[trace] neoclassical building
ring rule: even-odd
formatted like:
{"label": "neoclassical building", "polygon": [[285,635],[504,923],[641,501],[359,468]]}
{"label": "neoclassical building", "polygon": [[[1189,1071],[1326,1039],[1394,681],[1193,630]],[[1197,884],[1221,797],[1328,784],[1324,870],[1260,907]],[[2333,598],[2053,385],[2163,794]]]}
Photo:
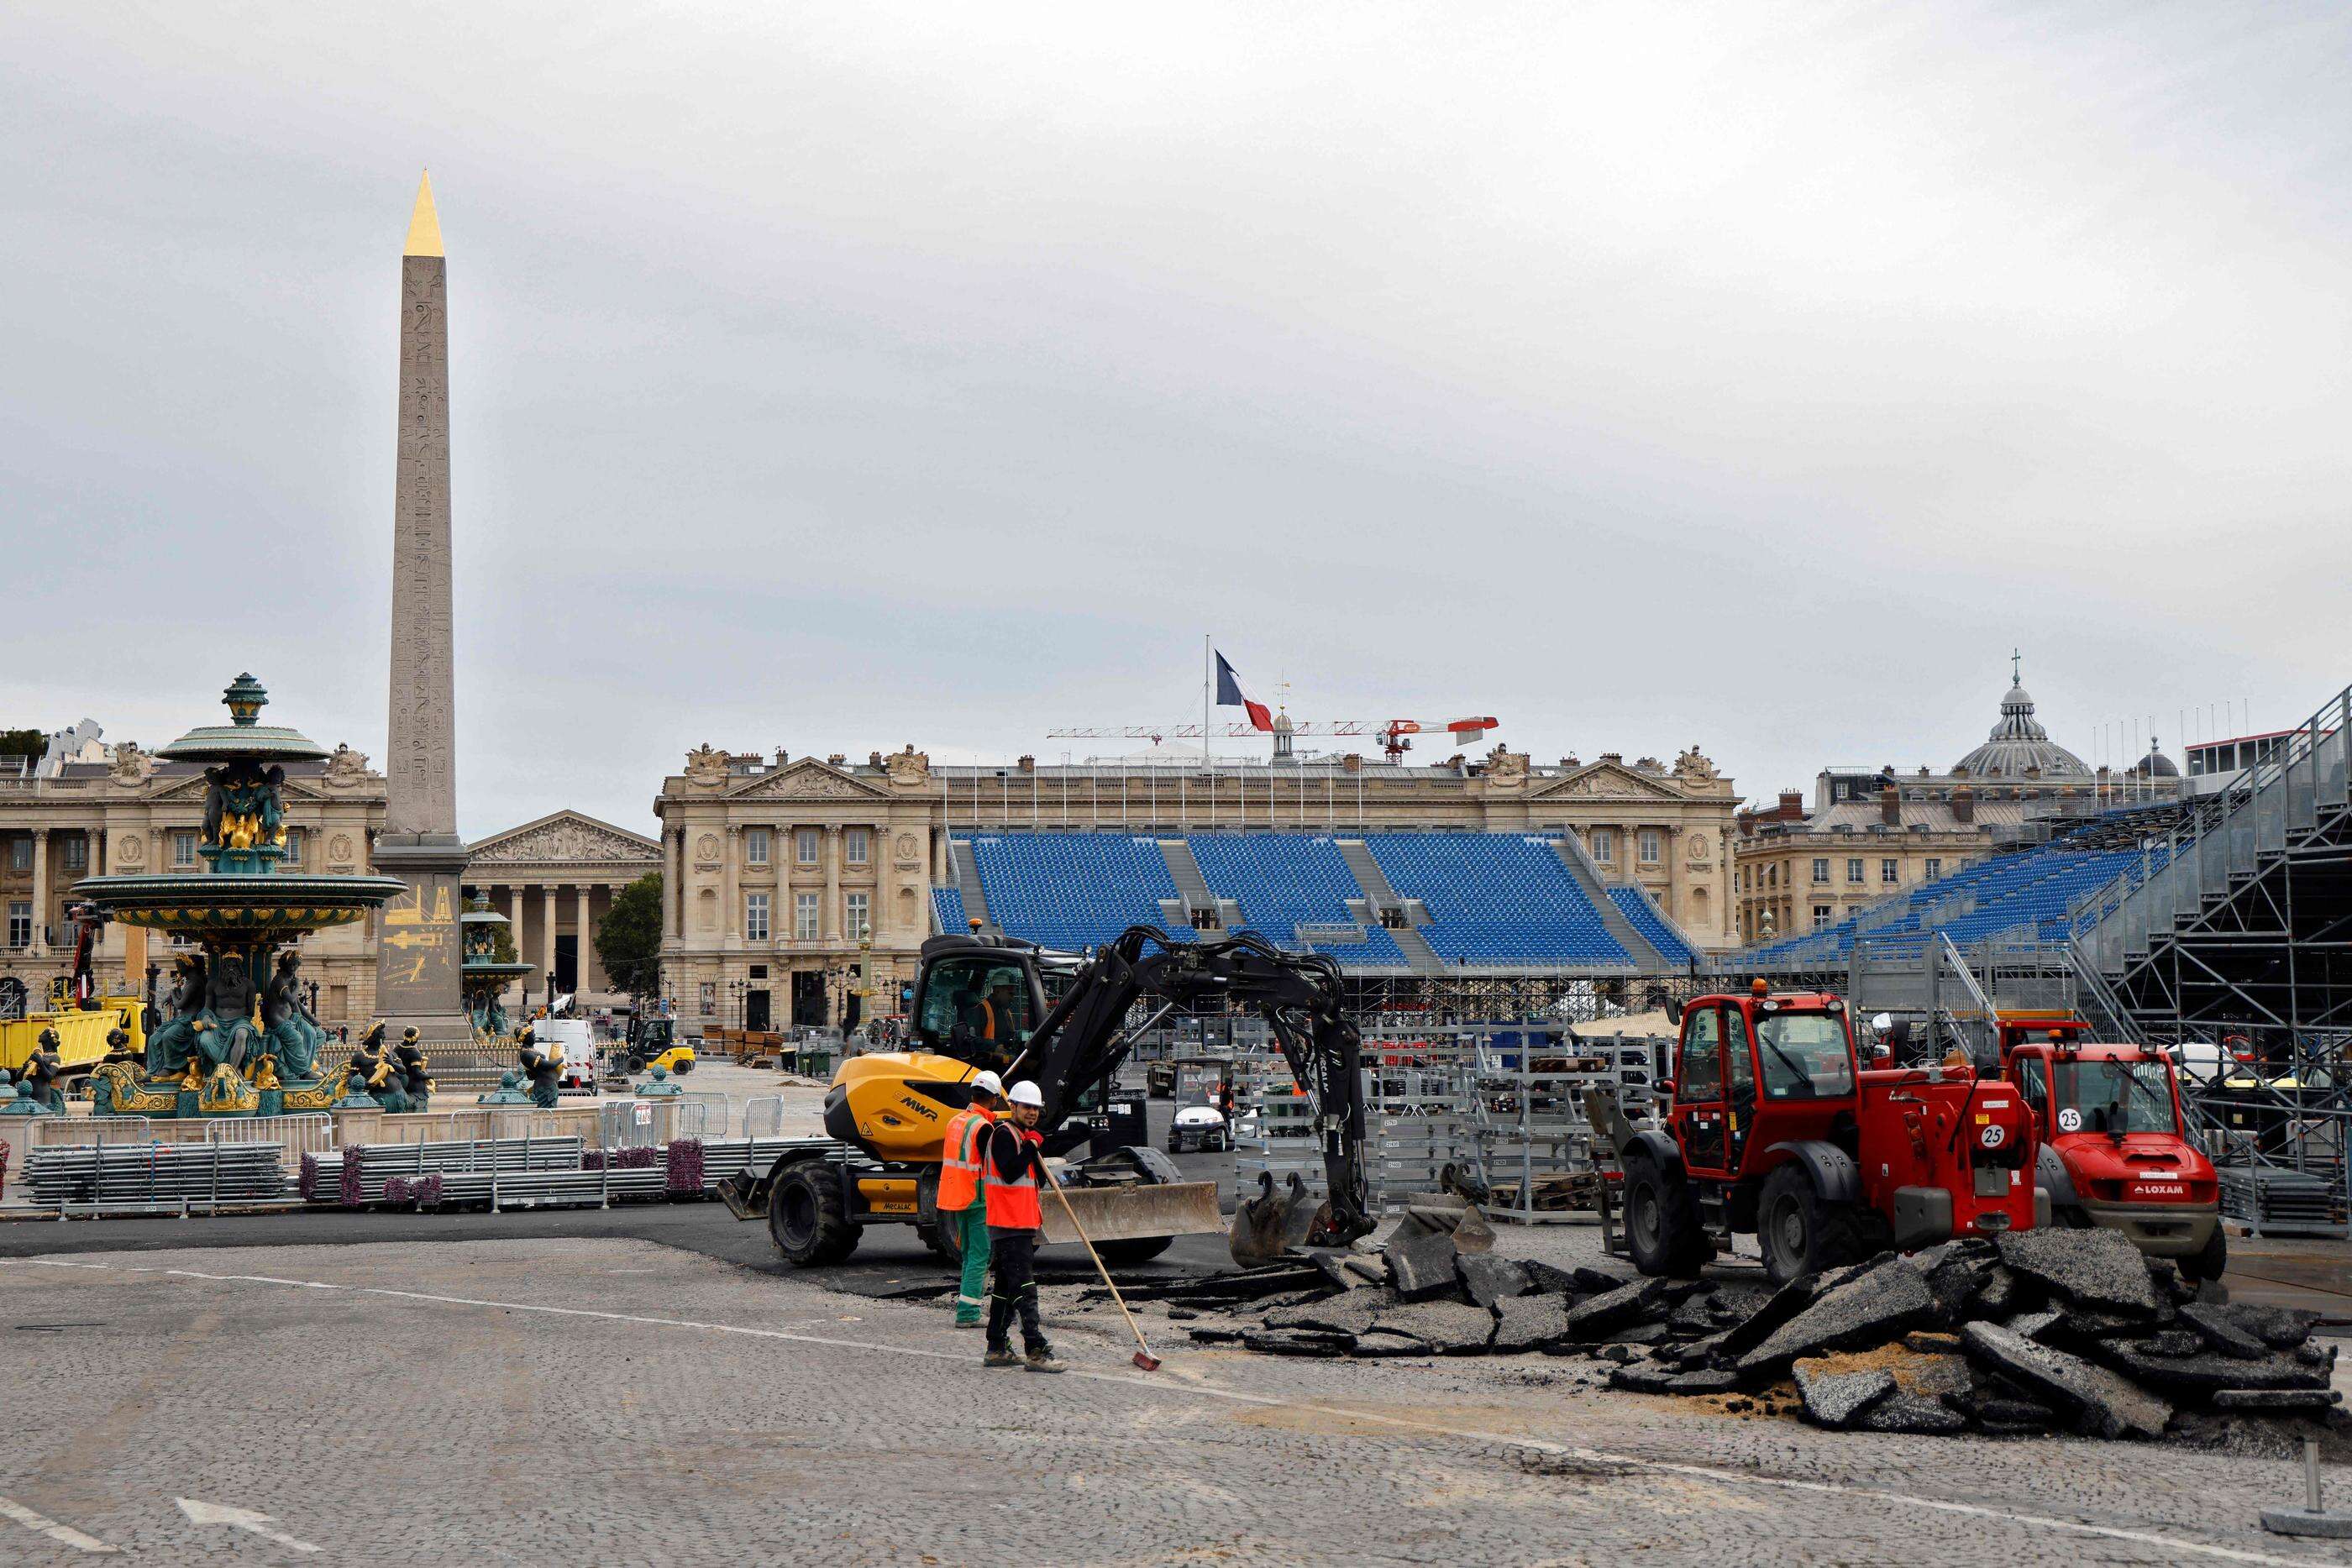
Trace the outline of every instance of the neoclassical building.
{"label": "neoclassical building", "polygon": [[2138,766],[2125,793],[2123,776],[2092,768],[2050,736],[2036,717],[2036,705],[2015,673],[1989,737],[1945,771],[1826,768],[1818,775],[1810,806],[1800,790],[1781,791],[1777,806],[1739,813],[1734,863],[1739,940],[1751,944],[1835,924],[1878,899],[1948,875],[2027,831],[2031,822],[2083,815],[2122,800],[2168,795],[2178,789],[2178,776],[2149,777],[2172,765],[2154,753]]}
{"label": "neoclassical building", "polygon": [[1175,834],[1214,831],[1566,832],[1580,839],[1608,881],[1641,883],[1696,943],[1713,949],[1734,945],[1730,871],[1738,794],[1695,746],[1670,764],[1613,754],[1543,765],[1504,748],[1433,766],[1402,766],[1355,757],[1249,762],[1168,758],[1054,766],[1026,756],[1006,765],[934,765],[913,747],[863,761],[728,752],[702,746],[656,799],[667,900],[663,989],[683,1018],[750,1027],[838,1020],[846,990],[866,988],[871,1012],[892,1012],[933,922],[929,889],[955,883],[948,843],[970,835],[1032,831]]}
{"label": "neoclassical building", "polygon": [[560,994],[575,994],[585,1006],[609,1005],[625,998],[612,987],[593,946],[593,936],[618,891],[642,875],[661,869],[660,845],[657,840],[567,809],[487,837],[471,844],[465,883],[469,892],[488,895],[494,908],[509,916],[520,960],[538,967],[509,996],[510,1002],[545,999],[551,975]]}
{"label": "neoclassical building", "polygon": [[687,756],[684,771],[665,779],[656,803],[666,903],[662,986],[682,1018],[756,1029],[839,1020],[852,989],[870,989],[875,1011],[895,1011],[898,982],[912,979],[920,944],[931,932],[929,888],[943,862],[942,785],[921,753],[873,754],[866,763],[723,752],[704,745]]}
{"label": "neoclassical building", "polygon": [[[195,876],[205,872],[196,850],[207,787],[200,764],[161,762],[134,743],[113,746],[104,761],[68,760],[47,775],[0,776],[0,900],[7,923],[0,942],[0,980],[37,1007],[72,965],[73,929],[66,915],[71,885],[87,875],[157,871]],[[361,754],[341,746],[324,761],[292,765],[281,791],[289,822],[286,869],[335,874],[371,873],[370,851],[385,807],[384,779]],[[319,986],[318,1014],[328,1024],[364,1023],[373,1009],[376,915],[362,923],[315,932],[301,941],[307,978]],[[109,925],[94,956],[98,983],[108,994],[144,994],[150,967],[168,973],[174,943],[133,927]]]}

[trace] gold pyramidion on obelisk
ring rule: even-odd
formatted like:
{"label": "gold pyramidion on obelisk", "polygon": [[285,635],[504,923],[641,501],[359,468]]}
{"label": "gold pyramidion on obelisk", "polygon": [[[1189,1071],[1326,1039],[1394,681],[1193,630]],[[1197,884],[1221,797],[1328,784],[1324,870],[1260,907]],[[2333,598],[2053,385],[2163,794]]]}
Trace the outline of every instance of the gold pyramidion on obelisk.
{"label": "gold pyramidion on obelisk", "polygon": [[455,711],[446,257],[428,179],[421,180],[402,260],[385,818],[371,854],[378,869],[406,881],[409,890],[381,915],[374,1012],[393,1034],[413,1025],[427,1043],[467,1040],[473,1032],[461,997],[459,905],[467,850],[457,832],[455,800]]}
{"label": "gold pyramidion on obelisk", "polygon": [[421,176],[404,252],[404,256],[441,257],[445,255],[427,170]]}

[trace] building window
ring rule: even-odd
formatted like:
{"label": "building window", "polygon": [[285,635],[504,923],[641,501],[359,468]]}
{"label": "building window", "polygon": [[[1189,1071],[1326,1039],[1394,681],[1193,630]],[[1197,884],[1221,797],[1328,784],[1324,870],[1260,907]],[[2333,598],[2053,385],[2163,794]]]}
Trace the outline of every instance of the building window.
{"label": "building window", "polygon": [[1655,830],[1642,830],[1639,836],[1639,856],[1642,863],[1654,864],[1660,861],[1662,850],[1662,835]]}
{"label": "building window", "polygon": [[770,933],[770,896],[765,891],[746,894],[745,920],[745,936],[747,940],[758,942],[768,941]]}
{"label": "building window", "polygon": [[821,895],[815,893],[800,893],[795,895],[794,907],[794,938],[801,941],[814,941],[819,939],[820,901]]}
{"label": "building window", "polygon": [[32,927],[32,906],[30,902],[11,902],[8,908],[6,939],[10,948],[23,948],[30,946]]}
{"label": "building window", "polygon": [[307,834],[303,829],[288,829],[282,863],[290,868],[299,869],[304,865]]}
{"label": "building window", "polygon": [[1615,842],[1613,831],[1606,829],[1593,829],[1591,834],[1592,852],[1596,861],[1606,862],[1613,862]]}
{"label": "building window", "polygon": [[66,837],[63,841],[63,857],[65,868],[69,873],[81,874],[86,873],[89,862],[89,840],[87,836],[79,835]]}
{"label": "building window", "polygon": [[1864,881],[1864,861],[1859,857],[1848,858],[1846,864],[1846,879],[1849,883],[1859,884]]}
{"label": "building window", "polygon": [[717,982],[705,980],[698,985],[699,1013],[706,1018],[715,1015],[717,1004]]}
{"label": "building window", "polygon": [[845,894],[845,936],[847,940],[861,941],[871,936],[868,894],[861,891]]}
{"label": "building window", "polygon": [[16,837],[11,840],[9,849],[9,866],[12,873],[29,873],[32,862],[32,840],[28,835]]}
{"label": "building window", "polygon": [[1811,915],[1812,925],[1817,929],[1827,926],[1831,922],[1832,912],[1832,906],[1828,904],[1817,904],[1811,906]]}
{"label": "building window", "polygon": [[172,832],[172,864],[177,868],[193,867],[196,862],[197,834],[192,831],[182,830]]}
{"label": "building window", "polygon": [[745,851],[747,864],[763,866],[769,864],[771,845],[769,831],[764,828],[751,828],[745,831]]}
{"label": "building window", "polygon": [[1830,862],[1828,857],[1815,857],[1811,862],[1811,881],[1816,883],[1827,883],[1830,880]]}
{"label": "building window", "polygon": [[1883,883],[1896,884],[1900,882],[1900,863],[1898,858],[1882,858],[1881,864],[1881,879]]}
{"label": "building window", "polygon": [[1766,885],[1770,888],[1778,888],[1778,864],[1767,866],[1766,878]]}
{"label": "building window", "polygon": [[1937,857],[1927,857],[1924,862],[1924,877],[1931,881],[1938,879],[1942,876],[1942,860]]}
{"label": "building window", "polygon": [[846,862],[851,865],[862,866],[868,863],[870,856],[870,833],[866,828],[851,828],[845,831],[844,837]]}
{"label": "building window", "polygon": [[815,865],[819,861],[821,839],[821,831],[815,828],[800,828],[795,833],[795,856],[797,863],[803,865]]}

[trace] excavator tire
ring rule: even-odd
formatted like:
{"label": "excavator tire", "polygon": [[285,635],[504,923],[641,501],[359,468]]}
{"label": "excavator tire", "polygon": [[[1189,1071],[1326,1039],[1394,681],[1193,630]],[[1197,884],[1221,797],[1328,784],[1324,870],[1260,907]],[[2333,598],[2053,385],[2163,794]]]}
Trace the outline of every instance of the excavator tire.
{"label": "excavator tire", "polygon": [[770,1197],[768,1221],[772,1239],[786,1260],[799,1267],[826,1267],[844,1261],[856,1249],[863,1228],[846,1216],[838,1176],[826,1161],[805,1158],[792,1165],[775,1177]]}
{"label": "excavator tire", "polygon": [[1629,1250],[1636,1268],[1648,1276],[1695,1279],[1714,1249],[1702,1228],[1682,1173],[1663,1171],[1654,1158],[1635,1155],[1625,1161],[1625,1228]]}
{"label": "excavator tire", "polygon": [[1850,1206],[1822,1198],[1807,1168],[1793,1159],[1767,1177],[1757,1209],[1757,1232],[1768,1275],[1775,1285],[1784,1285],[1801,1275],[1857,1260],[1864,1252]]}

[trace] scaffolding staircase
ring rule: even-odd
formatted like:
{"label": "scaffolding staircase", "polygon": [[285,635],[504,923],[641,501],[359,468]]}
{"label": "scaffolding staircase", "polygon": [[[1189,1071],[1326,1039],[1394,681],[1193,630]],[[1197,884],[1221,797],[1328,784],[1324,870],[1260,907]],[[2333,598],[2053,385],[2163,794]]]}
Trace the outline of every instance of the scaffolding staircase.
{"label": "scaffolding staircase", "polygon": [[1606,891],[1597,868],[1582,847],[1571,835],[1550,841],[1556,853],[1593,905],[1609,935],[1615,939],[1640,970],[1654,974],[1676,968],[1632,924]]}
{"label": "scaffolding staircase", "polygon": [[[1429,920],[1425,905],[1421,900],[1401,898],[1362,840],[1340,839],[1333,841],[1364,894],[1367,925],[1385,925],[1413,973],[1433,975],[1443,973],[1447,966],[1417,928]],[[1384,917],[1394,912],[1395,921]]]}
{"label": "scaffolding staircase", "polygon": [[949,855],[967,920],[979,919],[983,933],[996,933],[995,925],[989,913],[985,895],[970,844],[950,839]]}
{"label": "scaffolding staircase", "polygon": [[1224,916],[1234,902],[1218,899],[1210,888],[1187,840],[1155,840],[1180,897],[1175,900],[1160,900],[1163,917],[1172,928],[1198,927],[1197,915],[1204,910],[1214,914],[1221,927],[1234,924]]}

